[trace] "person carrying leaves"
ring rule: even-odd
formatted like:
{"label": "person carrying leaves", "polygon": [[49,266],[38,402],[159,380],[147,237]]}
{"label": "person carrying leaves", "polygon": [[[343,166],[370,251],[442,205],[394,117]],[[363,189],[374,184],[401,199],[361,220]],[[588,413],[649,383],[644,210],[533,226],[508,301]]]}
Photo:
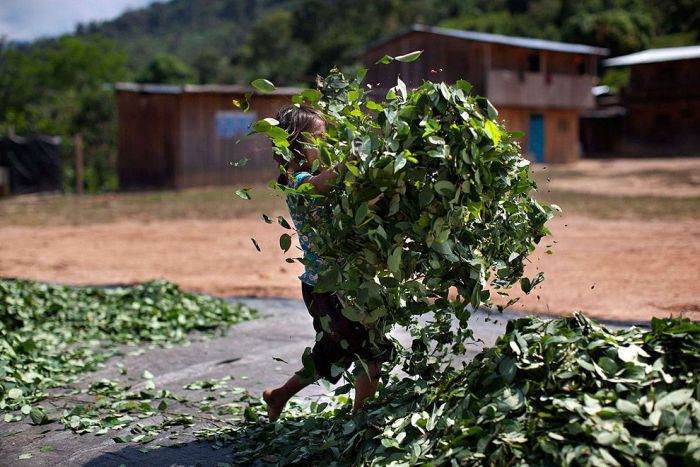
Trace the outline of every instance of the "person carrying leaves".
{"label": "person carrying leaves", "polygon": [[[323,198],[287,193],[287,203],[304,255],[305,272],[300,276],[303,299],[312,318],[317,337],[313,348],[307,348],[302,356],[303,368],[298,371],[281,387],[264,390],[263,398],[267,404],[267,413],[271,421],[277,420],[289,399],[310,384],[322,378],[334,384],[351,364],[356,363],[355,395],[353,413],[361,410],[366,400],[375,394],[382,363],[391,360],[394,352],[393,345],[386,339],[379,347],[371,346],[368,331],[362,323],[348,319],[343,313],[343,299],[336,293],[315,291],[315,286],[325,262],[315,254],[313,228],[324,221],[324,211]],[[321,139],[326,132],[326,121],[321,112],[306,104],[296,104],[281,108],[276,117],[280,127],[289,134],[288,142],[292,158],[287,160],[277,153],[275,159],[283,170],[278,180],[279,184],[295,190],[305,184],[311,188],[311,192],[318,194],[328,191],[339,174],[347,170],[344,164],[340,163],[331,168],[321,168],[318,149],[311,146],[308,136]]]}

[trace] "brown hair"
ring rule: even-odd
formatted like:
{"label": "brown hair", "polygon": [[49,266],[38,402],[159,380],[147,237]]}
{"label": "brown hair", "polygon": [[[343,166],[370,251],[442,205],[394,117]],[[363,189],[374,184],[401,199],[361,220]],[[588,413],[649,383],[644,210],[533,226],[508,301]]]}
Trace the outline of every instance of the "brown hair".
{"label": "brown hair", "polygon": [[[303,161],[304,149],[302,138],[302,133],[311,131],[316,123],[320,121],[325,123],[325,119],[320,111],[306,104],[284,106],[277,113],[276,119],[279,123],[279,127],[285,130],[289,135],[288,140],[290,144],[289,148],[293,155],[293,162],[299,164],[302,159]],[[286,168],[288,163],[281,155],[275,153],[274,157],[277,163]]]}

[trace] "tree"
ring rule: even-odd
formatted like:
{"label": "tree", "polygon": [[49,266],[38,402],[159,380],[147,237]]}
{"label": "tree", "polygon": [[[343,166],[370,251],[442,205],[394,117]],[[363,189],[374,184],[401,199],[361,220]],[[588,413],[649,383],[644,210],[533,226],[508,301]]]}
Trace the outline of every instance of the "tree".
{"label": "tree", "polygon": [[292,84],[309,78],[306,72],[311,61],[312,51],[303,43],[297,40],[294,35],[294,17],[292,13],[286,10],[277,9],[270,12],[253,25],[243,45],[234,60],[241,81],[247,82],[260,76],[264,76],[276,83],[285,84]]}
{"label": "tree", "polygon": [[0,47],[0,132],[6,132],[9,126],[13,126],[18,134],[26,135],[40,133],[61,136],[63,143],[63,153],[65,165],[64,186],[74,187],[72,176],[72,138],[75,133],[83,133],[86,158],[85,177],[86,183],[91,191],[116,188],[115,162],[116,158],[116,123],[114,97],[109,85],[126,77],[126,55],[109,40],[99,37],[80,38],[64,36],[56,40],[43,41],[24,48]]}
{"label": "tree", "polygon": [[137,81],[141,83],[176,84],[184,84],[193,82],[196,78],[196,73],[192,68],[177,57],[171,54],[164,53],[160,53],[155,56],[138,77]]}
{"label": "tree", "polygon": [[635,52],[647,47],[654,33],[654,21],[649,13],[616,9],[590,14],[577,14],[566,22],[562,30],[562,38],[567,41],[584,43],[609,48],[612,56],[622,55]]}
{"label": "tree", "polygon": [[217,81],[221,73],[224,59],[221,54],[211,48],[199,53],[195,58],[193,63],[193,67],[197,75],[197,82],[200,84],[212,83]]}
{"label": "tree", "polygon": [[663,34],[692,33],[696,42],[700,40],[700,9],[696,0],[656,0],[650,4],[654,10],[656,18],[659,18],[659,32]]}
{"label": "tree", "polygon": [[518,34],[519,28],[517,18],[507,11],[500,11],[477,16],[470,15],[452,18],[441,23],[441,26],[452,28],[477,31],[497,34],[514,35]]}
{"label": "tree", "polygon": [[82,89],[95,87],[121,79],[126,75],[126,54],[116,48],[112,41],[98,36],[85,40],[77,37],[63,36],[56,43],[47,47],[39,57],[48,63],[47,76],[44,76],[44,85],[52,89],[59,89],[64,90],[72,88]]}

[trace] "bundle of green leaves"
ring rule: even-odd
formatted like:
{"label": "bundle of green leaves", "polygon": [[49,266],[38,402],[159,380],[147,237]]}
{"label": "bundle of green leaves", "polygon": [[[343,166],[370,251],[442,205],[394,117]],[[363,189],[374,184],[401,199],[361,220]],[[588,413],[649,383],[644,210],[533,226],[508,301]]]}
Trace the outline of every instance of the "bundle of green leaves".
{"label": "bundle of green leaves", "polygon": [[[431,311],[442,332],[428,337],[431,342],[462,344],[469,333],[467,322],[471,311],[490,302],[489,285],[506,289],[522,278],[521,287],[527,292],[544,277],[523,278],[524,262],[539,240],[549,233],[544,223],[552,217],[552,208],[538,203],[529,193],[537,186],[528,176],[529,165],[514,138],[497,120],[497,111],[486,98],[470,95],[471,87],[465,80],[451,84],[426,82],[412,91],[400,80],[381,103],[372,99],[370,91],[362,85],[365,69],[352,81],[335,69],[325,78],[318,81],[318,89],[304,91],[292,100],[298,104],[305,102],[322,111],[327,121],[327,137],[321,138],[305,135],[310,144],[318,148],[325,165],[343,162],[348,169],[326,194],[313,193],[308,183],[295,188],[277,186],[283,193],[311,198],[321,197],[325,212],[322,222],[308,226],[307,234],[316,237],[315,251],[325,262],[315,289],[340,292],[345,299],[344,315],[369,327],[371,340],[379,345],[381,338],[393,325],[415,325],[417,318]],[[287,160],[292,160],[287,132],[269,117],[256,123],[252,131],[269,135],[275,152]],[[384,57],[380,62],[416,60],[419,52],[399,57]],[[283,233],[280,244],[284,250],[290,249],[291,236]],[[267,80],[255,80],[259,88],[267,91],[273,87]],[[455,318],[461,323],[456,332],[449,329],[449,322]],[[429,348],[417,339],[413,347]]]}
{"label": "bundle of green leaves", "polygon": [[256,312],[243,305],[233,306],[220,299],[182,292],[177,286],[166,281],[154,281],[135,286],[110,289],[98,288],[75,288],[22,280],[2,280],[0,284],[0,411],[7,411],[5,421],[22,419],[8,412],[22,407],[22,414],[29,414],[34,403],[46,397],[45,389],[66,385],[73,381],[76,375],[97,369],[108,358],[120,352],[115,344],[132,344],[147,342],[162,344],[183,342],[192,337],[191,332],[200,331],[204,333],[225,332],[230,325],[256,317]]}
{"label": "bundle of green leaves", "polygon": [[[407,377],[381,388],[377,400],[368,404],[364,413],[351,417],[346,395],[335,400],[341,404],[315,403],[306,408],[294,407],[284,415],[280,424],[240,423],[200,430],[200,437],[237,444],[234,465],[258,465],[272,463],[279,465],[553,465],[635,466],[700,465],[700,325],[687,319],[653,319],[650,331],[633,328],[614,332],[578,313],[572,317],[553,320],[530,317],[509,322],[505,334],[462,368],[447,367],[420,377]],[[262,417],[264,406],[252,406]]]}

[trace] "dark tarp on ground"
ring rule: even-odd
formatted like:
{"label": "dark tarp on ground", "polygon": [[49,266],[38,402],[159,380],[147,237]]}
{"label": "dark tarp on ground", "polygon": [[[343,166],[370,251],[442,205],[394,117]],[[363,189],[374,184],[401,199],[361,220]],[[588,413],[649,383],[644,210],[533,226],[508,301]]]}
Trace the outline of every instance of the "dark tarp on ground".
{"label": "dark tarp on ground", "polygon": [[31,137],[13,137],[0,139],[0,166],[8,167],[10,182],[10,193],[15,194],[21,194],[61,190],[61,169],[60,138],[40,135]]}

